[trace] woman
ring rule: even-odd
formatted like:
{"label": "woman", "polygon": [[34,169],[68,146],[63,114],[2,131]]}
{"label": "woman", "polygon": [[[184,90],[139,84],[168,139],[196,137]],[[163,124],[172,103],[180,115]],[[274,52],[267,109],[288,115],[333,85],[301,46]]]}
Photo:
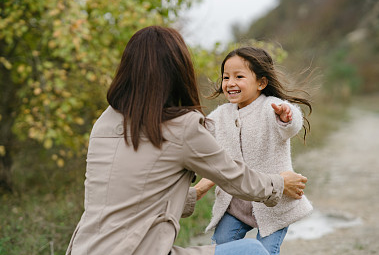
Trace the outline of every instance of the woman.
{"label": "woman", "polygon": [[196,199],[202,195],[201,189],[189,188],[196,173],[212,181],[229,193],[241,199],[259,201],[273,207],[280,198],[283,192],[295,198],[301,198],[297,193],[305,188],[306,178],[292,172],[285,172],[280,175],[271,175],[261,174],[248,168],[242,162],[234,161],[222,150],[210,133],[203,127],[204,119],[201,110],[194,70],[188,50],[180,34],[173,29],[153,26],[138,31],[130,40],[125,49],[115,77],[107,94],[107,98],[110,105],[96,122],[91,133],[88,151],[85,187],[85,210],[72,237],[66,254],[114,255],[123,254],[159,255],[206,254],[248,254],[247,251],[253,249],[256,254],[267,254],[262,245],[254,239],[247,239],[216,246],[212,245],[187,248],[172,246],[179,231],[179,220],[181,216],[187,216],[193,212]]}

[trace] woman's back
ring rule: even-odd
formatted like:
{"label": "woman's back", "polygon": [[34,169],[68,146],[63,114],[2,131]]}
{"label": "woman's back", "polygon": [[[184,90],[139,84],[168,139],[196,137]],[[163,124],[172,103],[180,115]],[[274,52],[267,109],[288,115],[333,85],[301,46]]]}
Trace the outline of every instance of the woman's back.
{"label": "woman's back", "polygon": [[[161,149],[152,145],[147,138],[142,135],[138,151],[134,150],[132,145],[128,146],[124,141],[122,121],[124,117],[110,106],[97,121],[91,134],[87,158],[87,168],[85,186],[85,209],[73,247],[72,254],[103,254],[108,253],[122,241],[127,243],[130,248],[142,241],[135,238],[144,234],[159,217],[170,217],[172,235],[179,231],[177,219],[181,216],[189,184],[193,177],[194,173],[183,168],[183,155],[179,152],[183,149],[182,133],[185,127],[185,120],[187,114],[170,121],[169,128],[163,128],[163,133],[167,141],[163,143]],[[174,239],[174,235],[170,240],[170,248]],[[133,243],[130,242],[129,238],[133,238]]]}

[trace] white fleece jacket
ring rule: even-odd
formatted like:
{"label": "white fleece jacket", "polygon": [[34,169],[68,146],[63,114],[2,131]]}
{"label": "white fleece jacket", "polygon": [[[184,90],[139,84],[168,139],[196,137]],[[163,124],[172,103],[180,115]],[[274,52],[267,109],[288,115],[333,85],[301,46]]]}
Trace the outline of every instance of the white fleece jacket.
{"label": "white fleece jacket", "polygon": [[[220,106],[209,114],[208,118],[212,120],[207,122],[207,128],[211,132],[222,147],[231,155],[233,159],[244,160],[250,168],[266,173],[278,173],[289,170],[293,171],[291,159],[290,142],[290,138],[294,136],[301,130],[303,121],[301,110],[296,106],[275,97],[268,97],[262,94],[257,99],[247,106],[238,110],[237,104],[228,103]],[[268,207],[262,203],[253,202],[253,213],[256,219],[261,236],[265,237],[278,230],[288,226],[294,222],[310,214],[313,208],[311,204],[304,194],[301,200],[293,199],[283,194],[281,201],[274,207]],[[216,187],[216,199],[212,211],[213,216],[209,224],[205,231],[215,228],[229,206],[232,196],[228,194],[218,187]],[[291,122],[286,123],[281,122],[271,106],[271,103],[279,104],[284,103],[290,105],[293,114]]]}

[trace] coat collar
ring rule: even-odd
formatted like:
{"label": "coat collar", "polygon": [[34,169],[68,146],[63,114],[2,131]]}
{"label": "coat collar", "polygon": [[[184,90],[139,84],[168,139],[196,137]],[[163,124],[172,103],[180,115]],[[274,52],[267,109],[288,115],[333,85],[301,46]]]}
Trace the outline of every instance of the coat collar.
{"label": "coat collar", "polygon": [[266,95],[262,94],[257,98],[253,102],[246,106],[241,109],[238,109],[238,105],[236,104],[234,104],[235,110],[239,112],[239,116],[242,117],[248,114],[264,102],[266,98]]}

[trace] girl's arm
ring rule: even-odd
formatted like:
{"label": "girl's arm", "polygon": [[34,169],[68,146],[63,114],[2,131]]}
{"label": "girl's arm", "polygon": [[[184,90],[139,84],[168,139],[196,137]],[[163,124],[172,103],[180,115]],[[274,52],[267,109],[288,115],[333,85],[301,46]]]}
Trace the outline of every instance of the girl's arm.
{"label": "girl's arm", "polygon": [[301,111],[299,107],[295,105],[290,104],[290,103],[277,100],[277,101],[271,103],[271,110],[274,115],[274,124],[283,140],[289,139],[296,135],[301,129],[303,124],[303,116]]}

